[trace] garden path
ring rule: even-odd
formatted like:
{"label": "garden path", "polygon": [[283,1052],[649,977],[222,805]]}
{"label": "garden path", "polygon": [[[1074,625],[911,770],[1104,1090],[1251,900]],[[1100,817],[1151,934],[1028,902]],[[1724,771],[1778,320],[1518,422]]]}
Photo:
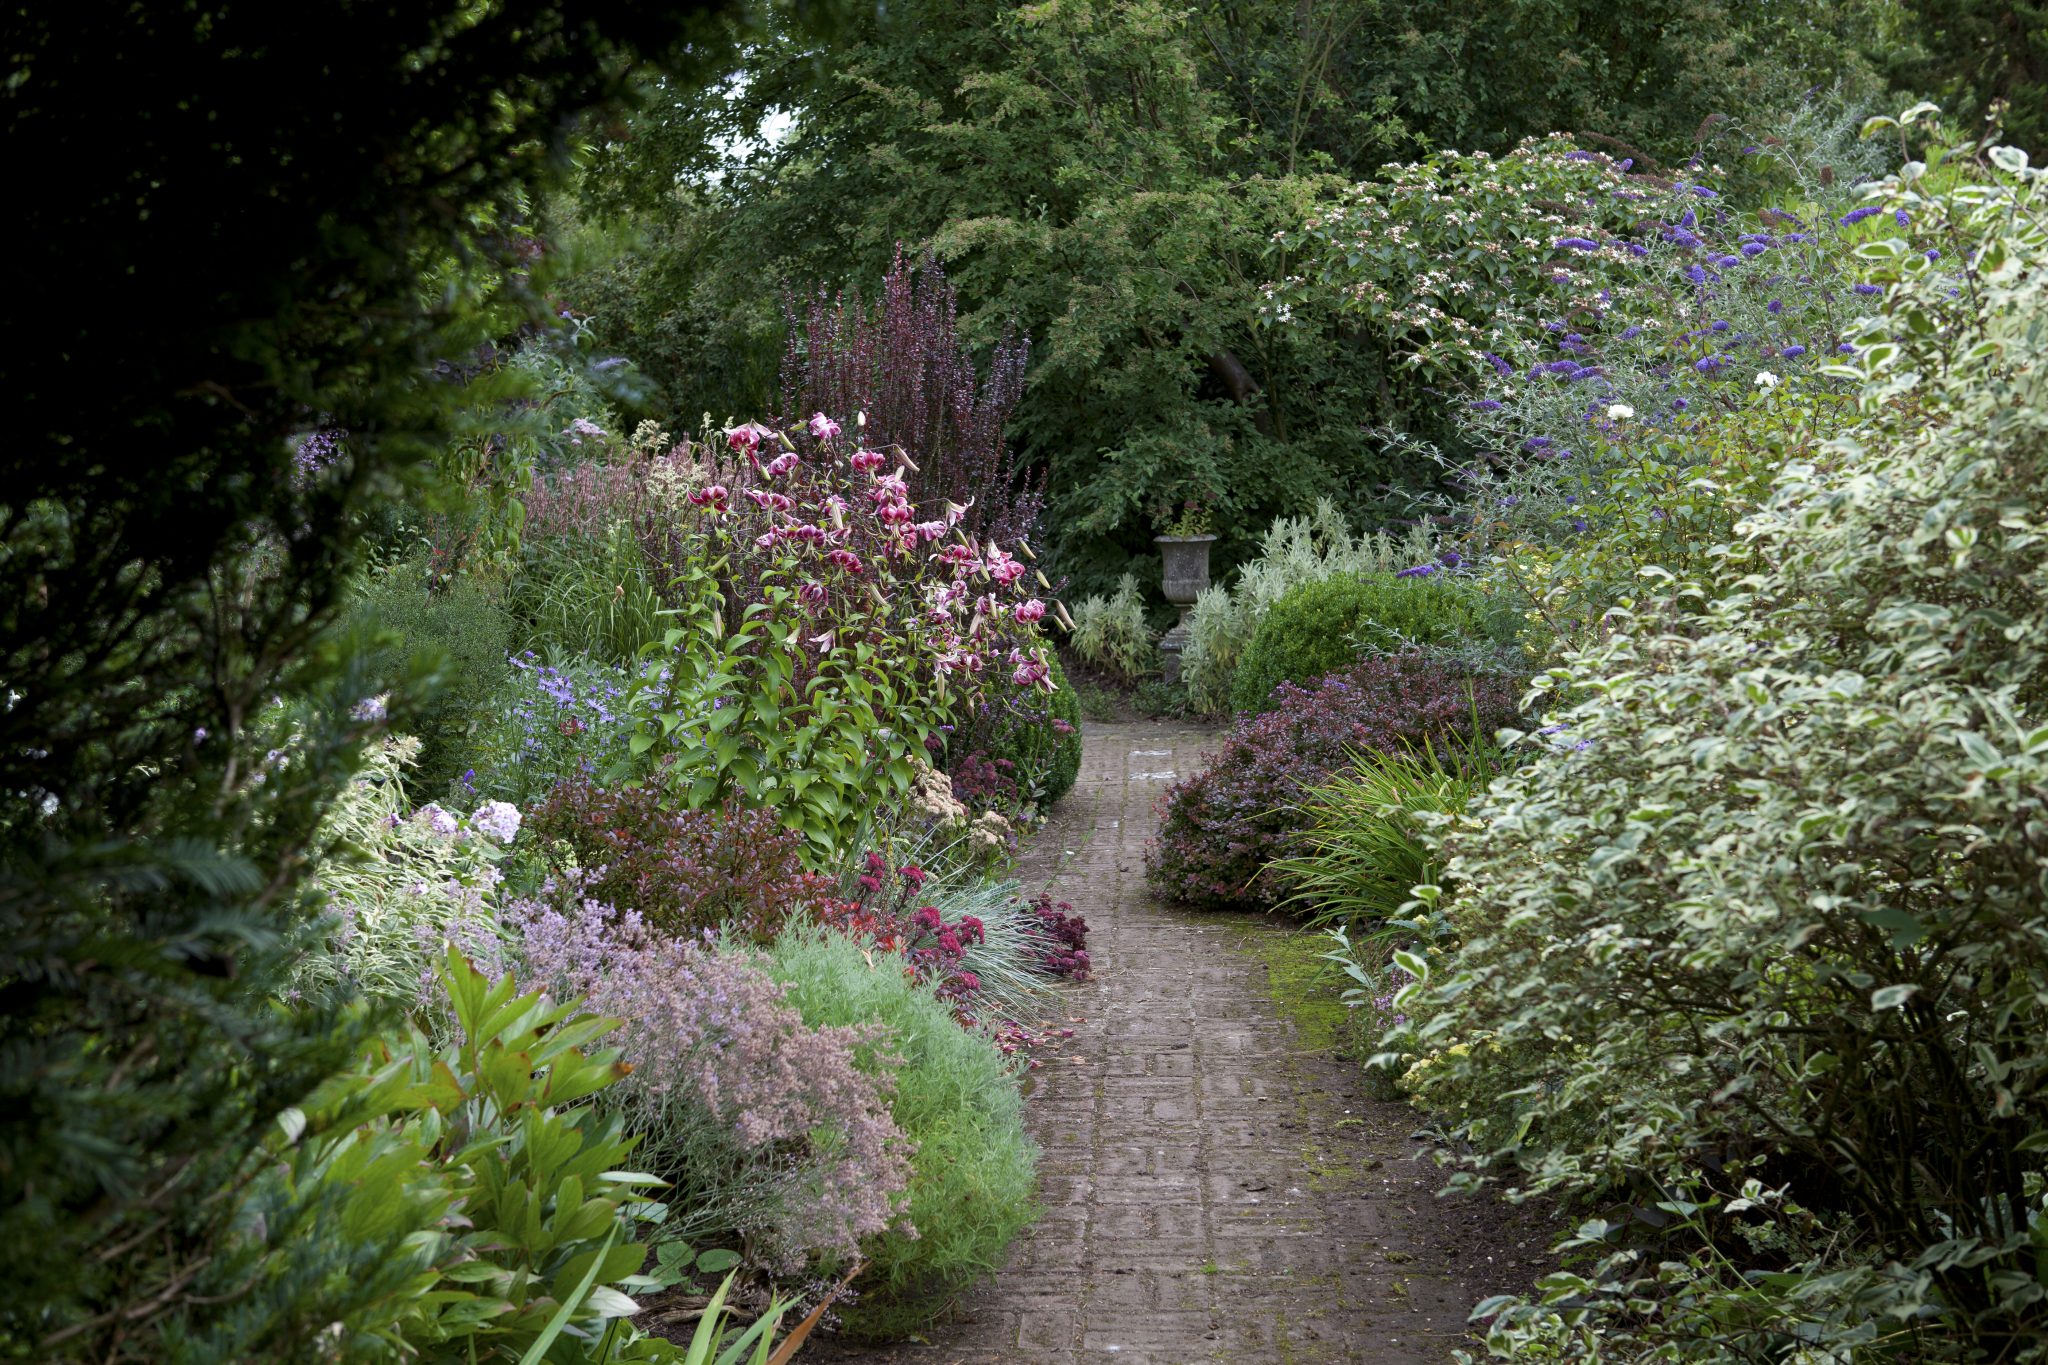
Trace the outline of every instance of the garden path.
{"label": "garden path", "polygon": [[1155,799],[1176,776],[1194,770],[1216,733],[1167,723],[1087,725],[1081,777],[1024,856],[1026,885],[1045,883],[1087,917],[1096,979],[1069,992],[1075,1038],[1036,1073],[1026,1113],[1043,1151],[1043,1216],[1016,1245],[1008,1268],[965,1300],[959,1318],[932,1330],[930,1342],[865,1349],[818,1339],[803,1358],[849,1365],[1061,1365],[1085,1361],[1188,1365],[1198,1362],[1447,1362],[1472,1305],[1487,1294],[1530,1283],[1542,1248],[1541,1228],[1480,1203],[1432,1198],[1441,1176],[1415,1156],[1413,1112],[1366,1096],[1359,1068],[1303,1047],[1273,1001],[1260,955],[1245,951],[1246,936],[1290,932],[1260,920],[1180,912],[1151,897],[1144,884],[1143,849],[1156,830]]}

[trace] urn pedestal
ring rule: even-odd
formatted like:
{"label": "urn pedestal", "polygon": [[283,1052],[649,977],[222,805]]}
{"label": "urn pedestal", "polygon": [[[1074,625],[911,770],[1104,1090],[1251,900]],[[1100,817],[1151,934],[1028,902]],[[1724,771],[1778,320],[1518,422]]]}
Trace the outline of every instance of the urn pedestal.
{"label": "urn pedestal", "polygon": [[1175,625],[1166,632],[1159,645],[1164,680],[1170,685],[1178,684],[1181,676],[1182,654],[1188,638],[1188,616],[1199,594],[1209,586],[1209,562],[1211,547],[1219,537],[1209,534],[1196,536],[1158,536],[1154,538],[1162,557],[1162,587],[1165,598],[1177,607],[1179,615]]}

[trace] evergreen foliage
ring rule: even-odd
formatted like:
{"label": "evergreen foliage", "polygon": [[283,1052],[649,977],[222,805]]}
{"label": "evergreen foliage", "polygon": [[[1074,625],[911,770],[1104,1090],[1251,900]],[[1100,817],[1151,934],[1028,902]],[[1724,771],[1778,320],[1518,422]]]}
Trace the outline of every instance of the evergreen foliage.
{"label": "evergreen foliage", "polygon": [[[11,70],[1,115],[10,167],[35,189],[8,215],[13,308],[37,333],[0,357],[16,431],[0,453],[0,1154],[0,1263],[10,1283],[0,1333],[7,1354],[160,1361],[168,1323],[191,1335],[242,1310],[236,1284],[211,1278],[231,1232],[226,1184],[279,1113],[357,1050],[362,1023],[264,1002],[280,986],[283,935],[310,914],[305,880],[322,814],[380,724],[362,638],[330,637],[365,515],[381,499],[427,486],[461,388],[426,376],[542,311],[526,288],[517,213],[524,187],[559,164],[565,118],[619,90],[627,54],[693,36],[713,63],[720,31],[698,6],[624,7],[579,20],[548,3],[490,5],[162,8],[95,3],[13,9],[0,24]],[[398,678],[388,709],[402,716],[424,677]]]}
{"label": "evergreen foliage", "polygon": [[1305,686],[1354,662],[1363,652],[1398,650],[1409,646],[1452,642],[1480,635],[1484,613],[1471,583],[1435,573],[1410,579],[1382,573],[1337,576],[1306,582],[1288,591],[1267,613],[1244,650],[1233,681],[1232,704],[1239,711],[1266,711],[1275,687],[1283,681]]}

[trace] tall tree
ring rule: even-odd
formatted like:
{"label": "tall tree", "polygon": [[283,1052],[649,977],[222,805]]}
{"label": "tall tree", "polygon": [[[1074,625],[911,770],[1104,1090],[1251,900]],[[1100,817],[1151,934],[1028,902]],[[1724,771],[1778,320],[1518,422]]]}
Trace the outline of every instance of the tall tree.
{"label": "tall tree", "polygon": [[525,276],[533,255],[520,221],[529,191],[562,168],[577,114],[615,101],[640,54],[676,54],[685,81],[727,70],[739,30],[713,3],[619,4],[590,11],[534,0],[150,5],[81,0],[10,8],[0,23],[4,147],[22,193],[7,214],[13,343],[0,352],[0,381],[16,417],[0,455],[0,1274],[0,1352],[164,1360],[167,1325],[235,1311],[235,1287],[212,1282],[228,1201],[217,1196],[276,1113],[336,1061],[349,1036],[319,1011],[280,1012],[266,997],[288,938],[312,910],[302,889],[316,823],[379,722],[343,647],[326,636],[367,507],[430,487],[429,466],[453,427],[451,362],[543,314]]}
{"label": "tall tree", "polygon": [[[1651,0],[1624,10],[1590,3],[1426,4],[1418,0],[1207,0],[1190,8],[1148,0],[909,0],[854,26],[829,51],[786,35],[751,50],[744,72],[712,107],[651,106],[592,162],[585,202],[604,213],[638,201],[659,234],[678,218],[706,226],[674,238],[699,254],[652,251],[639,277],[653,298],[619,309],[612,336],[652,314],[702,317],[708,290],[730,308],[766,281],[872,284],[899,244],[936,247],[961,295],[964,327],[984,347],[1014,322],[1033,340],[1033,369],[1014,424],[1027,459],[1049,474],[1049,519],[1061,568],[1094,587],[1148,548],[1148,509],[1192,491],[1215,494],[1236,536],[1326,493],[1368,519],[1399,514],[1403,488],[1426,475],[1369,434],[1382,425],[1432,432],[1439,406],[1365,337],[1335,329],[1261,327],[1262,285],[1290,268],[1271,240],[1388,160],[1446,144],[1497,150],[1554,128],[1645,140],[1688,156],[1700,121],[1730,102],[1793,94],[1832,74],[1811,58],[1847,52],[1810,16],[1718,0]],[[663,350],[659,367],[683,375],[690,364]]]}

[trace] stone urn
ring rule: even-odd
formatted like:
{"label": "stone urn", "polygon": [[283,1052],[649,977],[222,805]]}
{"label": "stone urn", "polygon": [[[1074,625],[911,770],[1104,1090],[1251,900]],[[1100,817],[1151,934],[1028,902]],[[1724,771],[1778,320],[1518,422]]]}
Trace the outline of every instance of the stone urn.
{"label": "stone urn", "polygon": [[1191,536],[1154,536],[1160,549],[1163,567],[1162,584],[1164,597],[1178,609],[1178,621],[1161,639],[1162,673],[1167,684],[1176,684],[1180,680],[1182,656],[1188,637],[1188,617],[1199,594],[1209,586],[1209,562],[1211,547],[1218,538],[1214,533]]}

